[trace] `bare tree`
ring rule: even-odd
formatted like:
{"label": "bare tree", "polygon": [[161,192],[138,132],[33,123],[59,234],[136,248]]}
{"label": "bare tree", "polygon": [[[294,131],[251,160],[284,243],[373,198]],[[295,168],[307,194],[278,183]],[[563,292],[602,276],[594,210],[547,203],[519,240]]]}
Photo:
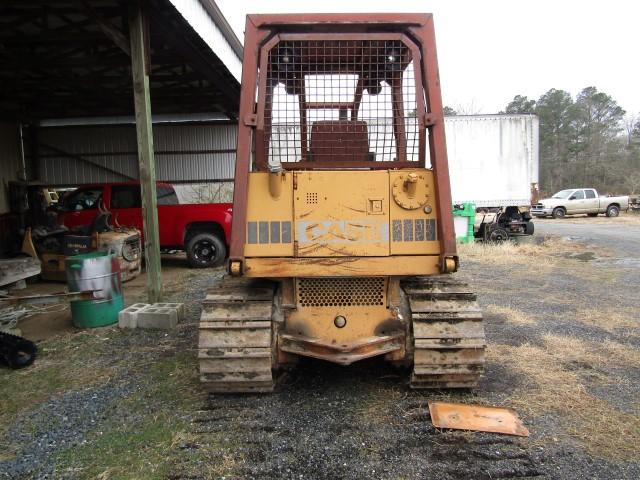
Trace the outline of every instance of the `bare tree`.
{"label": "bare tree", "polygon": [[457,115],[474,115],[482,113],[482,105],[479,104],[475,98],[463,104],[461,103],[456,104],[454,108],[455,112],[457,112]]}
{"label": "bare tree", "polygon": [[630,147],[634,140],[634,130],[637,124],[640,120],[640,113],[629,113],[624,116],[623,123],[626,136],[626,147]]}

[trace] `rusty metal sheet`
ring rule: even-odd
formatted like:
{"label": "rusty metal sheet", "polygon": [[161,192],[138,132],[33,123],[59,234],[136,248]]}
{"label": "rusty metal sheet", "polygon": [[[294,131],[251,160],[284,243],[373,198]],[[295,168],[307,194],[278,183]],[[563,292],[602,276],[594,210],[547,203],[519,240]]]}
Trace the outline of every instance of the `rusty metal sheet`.
{"label": "rusty metal sheet", "polygon": [[433,425],[439,428],[445,428],[500,433],[521,436],[529,436],[529,432],[517,415],[513,410],[503,408],[440,402],[429,402],[429,409]]}

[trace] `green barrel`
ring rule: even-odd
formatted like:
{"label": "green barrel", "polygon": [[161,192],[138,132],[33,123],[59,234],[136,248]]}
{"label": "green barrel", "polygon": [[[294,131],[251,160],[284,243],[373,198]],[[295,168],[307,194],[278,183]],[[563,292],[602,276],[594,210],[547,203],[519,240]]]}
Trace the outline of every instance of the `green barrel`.
{"label": "green barrel", "polygon": [[113,324],[118,321],[118,314],[124,307],[124,299],[122,293],[122,285],[119,262],[115,255],[104,252],[92,252],[65,258],[65,264],[68,287],[70,292],[94,290],[94,298],[89,300],[80,300],[71,302],[72,321],[75,326],[81,328],[94,328]]}
{"label": "green barrel", "polygon": [[454,225],[456,236],[456,241],[459,243],[470,243],[474,242],[474,227],[476,211],[475,204],[470,202],[464,202],[466,203],[453,205]]}

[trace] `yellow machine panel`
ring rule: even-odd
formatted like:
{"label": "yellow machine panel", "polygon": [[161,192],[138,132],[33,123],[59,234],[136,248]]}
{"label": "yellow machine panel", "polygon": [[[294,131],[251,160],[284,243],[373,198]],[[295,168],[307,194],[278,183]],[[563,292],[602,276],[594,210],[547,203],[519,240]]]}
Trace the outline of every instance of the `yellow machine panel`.
{"label": "yellow machine panel", "polygon": [[[389,171],[390,210],[390,255],[412,255],[439,254],[440,247],[437,236],[436,198],[433,186],[433,173],[429,170],[423,169],[407,170],[401,170]],[[412,183],[413,192],[407,190]]]}
{"label": "yellow machine panel", "polygon": [[265,257],[294,256],[292,224],[293,214],[292,196],[293,192],[293,174],[289,172],[277,176],[278,188],[274,190],[273,183],[270,190],[270,176],[275,174],[259,172],[254,172],[249,174],[247,216],[247,241],[245,245],[245,257]]}
{"label": "yellow machine panel", "polygon": [[[329,344],[351,343],[361,339],[373,337],[376,333],[375,328],[393,316],[388,312],[386,291],[388,281],[383,277],[371,277],[362,279],[340,278],[309,279],[305,278],[297,280],[297,308],[289,313],[287,327],[290,332],[310,338],[320,339]],[[345,319],[345,324],[338,329],[333,320],[340,315]]]}
{"label": "yellow machine panel", "polygon": [[337,276],[364,277],[376,275],[394,276],[437,275],[440,271],[438,255],[426,255],[422,256],[408,255],[403,256],[373,257],[364,257],[346,260],[339,257],[318,258],[314,257],[300,258],[246,258],[245,275],[249,277],[279,278],[286,277],[330,277]]}
{"label": "yellow machine panel", "polygon": [[294,207],[295,219],[295,240],[297,244],[297,257],[371,256],[389,256],[389,216],[388,171],[306,171],[295,173]]}

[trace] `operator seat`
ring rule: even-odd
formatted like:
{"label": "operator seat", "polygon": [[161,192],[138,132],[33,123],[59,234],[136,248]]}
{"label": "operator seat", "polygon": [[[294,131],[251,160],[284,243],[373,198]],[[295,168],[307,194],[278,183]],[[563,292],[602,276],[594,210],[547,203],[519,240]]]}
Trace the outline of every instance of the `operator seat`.
{"label": "operator seat", "polygon": [[375,158],[369,151],[369,142],[367,125],[366,121],[352,120],[323,120],[312,123],[310,145],[311,157],[312,161],[337,161],[354,162],[371,161]]}

